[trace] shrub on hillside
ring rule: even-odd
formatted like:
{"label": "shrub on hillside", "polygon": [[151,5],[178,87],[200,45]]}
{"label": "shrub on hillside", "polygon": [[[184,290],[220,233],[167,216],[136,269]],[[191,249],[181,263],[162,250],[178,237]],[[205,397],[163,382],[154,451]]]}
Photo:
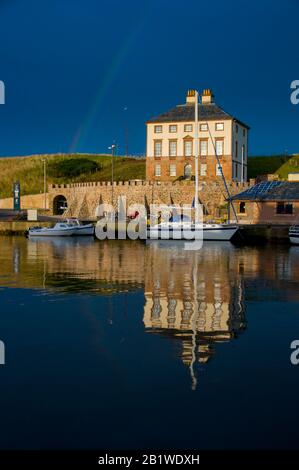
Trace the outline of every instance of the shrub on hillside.
{"label": "shrub on hillside", "polygon": [[54,161],[49,164],[48,169],[49,175],[55,178],[71,178],[79,176],[83,174],[90,174],[95,172],[101,169],[101,166],[95,161],[84,158],[77,158],[75,159],[66,159],[58,161]]}
{"label": "shrub on hillside", "polygon": [[288,155],[277,155],[273,156],[257,156],[248,158],[248,178],[255,178],[259,175],[272,174],[277,173],[281,166],[287,162],[291,157]]}

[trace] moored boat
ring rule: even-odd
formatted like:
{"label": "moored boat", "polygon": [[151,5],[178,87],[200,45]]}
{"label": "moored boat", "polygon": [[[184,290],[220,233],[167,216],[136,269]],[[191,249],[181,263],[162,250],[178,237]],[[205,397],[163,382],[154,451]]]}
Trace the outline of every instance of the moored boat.
{"label": "moored boat", "polygon": [[234,235],[238,230],[238,226],[231,224],[218,224],[178,222],[162,222],[162,223],[152,226],[147,231],[147,237],[150,239],[191,240],[197,238],[206,241],[230,241]]}
{"label": "moored boat", "polygon": [[291,243],[299,245],[299,225],[294,225],[296,226],[291,226],[289,230],[289,238]]}
{"label": "moored boat", "polygon": [[60,223],[56,223],[54,227],[33,227],[29,228],[28,232],[28,236],[31,237],[37,236],[41,237],[46,236],[46,237],[53,236],[72,236],[75,232],[74,226],[65,222],[58,222]]}

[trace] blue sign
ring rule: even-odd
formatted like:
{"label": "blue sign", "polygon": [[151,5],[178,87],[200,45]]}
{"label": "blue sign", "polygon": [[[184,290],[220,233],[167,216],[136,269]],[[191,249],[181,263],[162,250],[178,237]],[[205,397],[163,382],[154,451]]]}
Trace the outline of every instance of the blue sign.
{"label": "blue sign", "polygon": [[21,198],[20,189],[20,184],[19,182],[15,182],[13,186],[13,191],[14,209],[16,211],[20,211],[21,207],[21,203],[20,196]]}

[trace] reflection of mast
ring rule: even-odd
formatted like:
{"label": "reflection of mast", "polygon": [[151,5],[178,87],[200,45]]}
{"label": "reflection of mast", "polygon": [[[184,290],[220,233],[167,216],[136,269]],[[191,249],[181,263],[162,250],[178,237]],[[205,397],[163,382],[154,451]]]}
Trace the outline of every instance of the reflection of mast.
{"label": "reflection of mast", "polygon": [[191,385],[192,390],[196,390],[197,384],[197,379],[195,374],[194,367],[196,360],[196,326],[199,309],[198,309],[197,286],[197,272],[198,268],[197,257],[197,251],[195,254],[195,265],[193,271],[194,296],[194,310],[193,314],[191,328],[192,326],[192,359],[190,365],[190,372],[192,383],[192,387]]}

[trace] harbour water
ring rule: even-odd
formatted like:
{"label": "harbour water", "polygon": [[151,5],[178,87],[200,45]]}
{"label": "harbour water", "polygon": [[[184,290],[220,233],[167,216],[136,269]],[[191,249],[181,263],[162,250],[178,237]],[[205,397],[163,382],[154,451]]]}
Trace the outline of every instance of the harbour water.
{"label": "harbour water", "polygon": [[0,340],[5,344],[5,365],[0,366],[1,403],[0,449],[82,448],[105,449],[175,449],[298,448],[299,436],[297,402],[299,386],[299,366],[292,365],[290,343],[299,337],[299,247],[272,245],[261,247],[236,247],[228,243],[206,243],[199,252],[185,251],[179,244],[154,242],[147,245],[140,242],[124,241],[99,242],[88,238],[29,240],[19,237],[0,237]]}

